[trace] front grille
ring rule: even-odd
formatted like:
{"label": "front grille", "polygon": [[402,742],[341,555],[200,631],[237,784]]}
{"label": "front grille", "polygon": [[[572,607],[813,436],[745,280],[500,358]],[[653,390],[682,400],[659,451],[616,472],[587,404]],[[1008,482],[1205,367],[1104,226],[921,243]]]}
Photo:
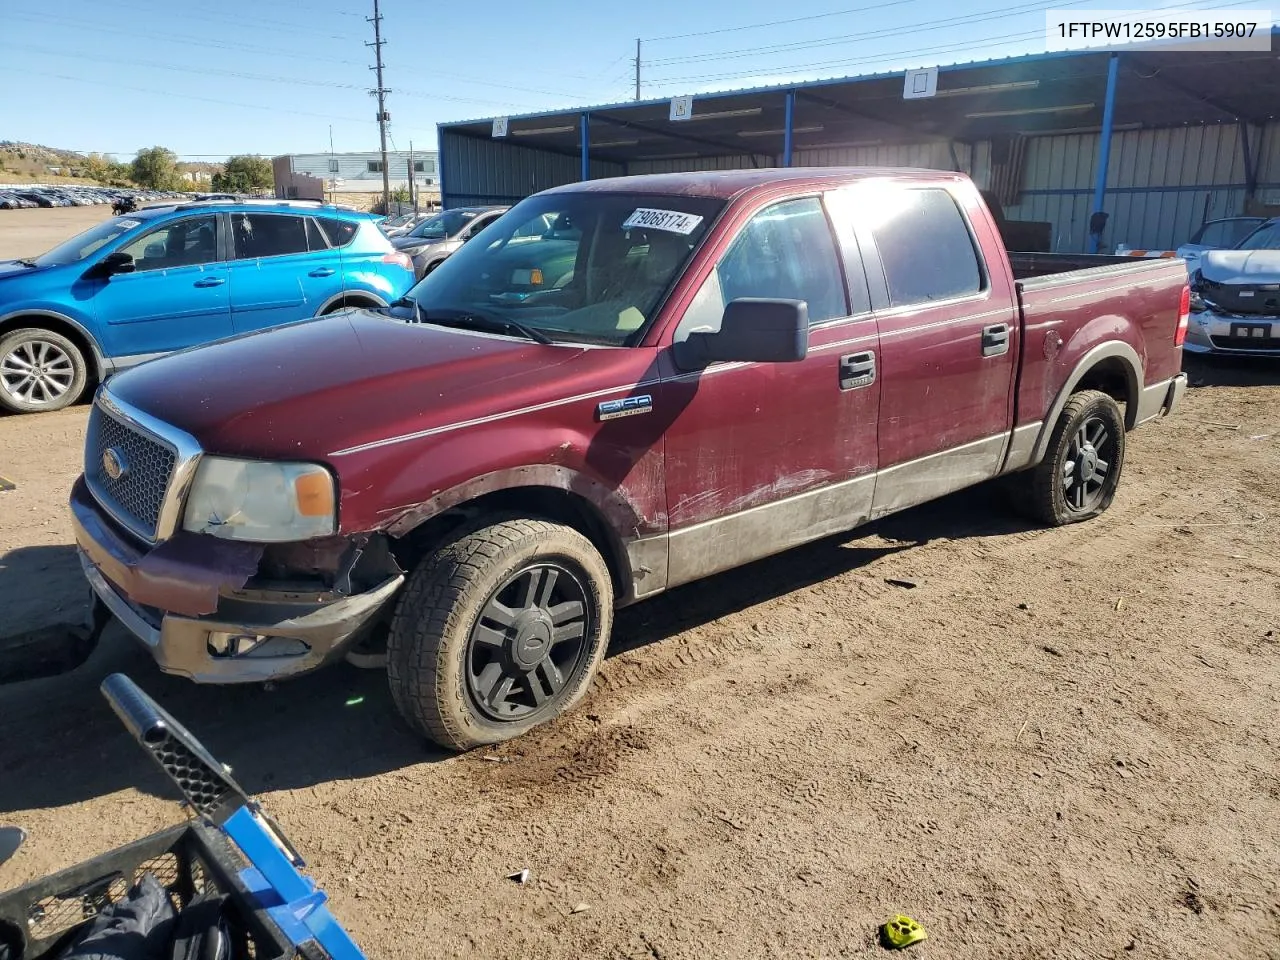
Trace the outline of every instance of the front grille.
{"label": "front grille", "polygon": [[[172,447],[116,419],[96,404],[92,410],[87,439],[85,473],[91,491],[103,506],[134,532],[148,539],[155,539],[164,500],[176,465],[177,455]],[[124,470],[115,480],[106,471],[108,450]]]}
{"label": "front grille", "polygon": [[1227,313],[1276,316],[1280,314],[1280,284],[1246,284],[1218,283],[1202,278],[1201,283],[1202,295]]}
{"label": "front grille", "polygon": [[1259,351],[1280,352],[1280,337],[1275,336],[1264,338],[1241,336],[1216,336],[1209,336],[1213,346],[1224,349]]}

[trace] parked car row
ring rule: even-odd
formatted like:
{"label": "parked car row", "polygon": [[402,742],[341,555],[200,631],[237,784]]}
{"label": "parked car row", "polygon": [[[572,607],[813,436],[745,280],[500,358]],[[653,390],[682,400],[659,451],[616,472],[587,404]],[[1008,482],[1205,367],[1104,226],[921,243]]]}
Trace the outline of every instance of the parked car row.
{"label": "parked car row", "polygon": [[41,207],[45,208],[112,204],[129,197],[139,203],[159,200],[184,198],[184,193],[72,185],[60,186],[0,186],[0,210]]}
{"label": "parked car row", "polygon": [[0,261],[0,410],[22,413],[56,410],[75,402],[89,386],[122,369],[169,352],[350,307],[385,307],[403,297],[413,284],[413,264],[378,231],[374,216],[333,206],[284,201],[207,201],[152,206],[104,221],[42,255],[30,259]]}

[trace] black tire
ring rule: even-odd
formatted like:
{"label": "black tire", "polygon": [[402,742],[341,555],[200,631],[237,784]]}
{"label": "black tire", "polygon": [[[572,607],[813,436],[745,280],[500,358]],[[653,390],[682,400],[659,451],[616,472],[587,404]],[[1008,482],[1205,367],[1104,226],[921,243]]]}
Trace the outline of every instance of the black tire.
{"label": "black tire", "polygon": [[607,646],[613,619],[613,588],[607,565],[591,542],[571,528],[543,520],[518,518],[495,521],[460,535],[423,560],[412,574],[396,609],[388,644],[388,673],[391,693],[398,710],[415,731],[448,749],[462,751],[511,739],[573,707],[587,693]]}
{"label": "black tire", "polygon": [[1092,519],[1105,511],[1113,500],[1120,481],[1125,453],[1125,427],[1123,414],[1113,398],[1097,390],[1085,390],[1073,394],[1065,405],[1054,428],[1044,460],[1034,468],[1009,478],[1016,485],[1015,504],[1031,517],[1051,526],[1060,526]]}
{"label": "black tire", "polygon": [[[78,401],[83,394],[88,381],[88,373],[85,359],[79,348],[65,336],[49,330],[36,328],[22,328],[0,337],[0,408],[13,413],[34,413],[60,410]],[[38,381],[23,375],[34,365],[41,371]]]}

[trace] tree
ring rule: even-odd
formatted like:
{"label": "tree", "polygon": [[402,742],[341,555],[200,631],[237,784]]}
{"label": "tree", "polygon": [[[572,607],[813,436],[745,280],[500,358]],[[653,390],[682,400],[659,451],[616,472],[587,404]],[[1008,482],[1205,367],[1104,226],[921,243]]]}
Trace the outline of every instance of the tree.
{"label": "tree", "polygon": [[221,173],[215,174],[211,180],[214,191],[241,194],[255,193],[271,189],[274,183],[273,169],[270,161],[263,157],[254,155],[236,155],[228,158]]}
{"label": "tree", "polygon": [[129,167],[110,158],[96,153],[90,153],[84,159],[77,169],[79,175],[105,185],[114,186],[128,186],[131,182],[131,171]]}
{"label": "tree", "polygon": [[158,146],[138,151],[132,165],[132,179],[142,187],[155,190],[176,190],[181,182],[176,166],[177,156],[172,150]]}

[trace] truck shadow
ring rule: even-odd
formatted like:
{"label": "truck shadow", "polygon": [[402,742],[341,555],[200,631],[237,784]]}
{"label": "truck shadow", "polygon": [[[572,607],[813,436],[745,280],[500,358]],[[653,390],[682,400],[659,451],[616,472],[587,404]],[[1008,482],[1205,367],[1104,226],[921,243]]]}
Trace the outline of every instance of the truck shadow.
{"label": "truck shadow", "polygon": [[1192,389],[1210,387],[1255,387],[1280,385],[1280,351],[1275,357],[1240,357],[1184,355],[1183,368],[1188,376],[1189,385]]}
{"label": "truck shadow", "polygon": [[[359,779],[451,756],[411,734],[397,717],[382,671],[361,671],[342,665],[267,690],[260,686],[205,687],[159,673],[144,649],[114,625],[82,666],[57,677],[0,685],[0,813],[67,805],[132,787],[154,796],[177,799],[175,790],[127,734],[97,690],[107,673],[124,672],[196,735],[219,760],[230,765],[241,784],[252,793],[300,788],[340,779]],[[848,534],[818,542],[675,591],[620,612],[611,657],[866,565],[886,555],[909,550],[928,541],[1015,533],[1029,528],[1004,508],[997,488],[987,485],[931,503]],[[6,591],[38,582],[42,566],[68,547],[14,551],[6,557]]]}

